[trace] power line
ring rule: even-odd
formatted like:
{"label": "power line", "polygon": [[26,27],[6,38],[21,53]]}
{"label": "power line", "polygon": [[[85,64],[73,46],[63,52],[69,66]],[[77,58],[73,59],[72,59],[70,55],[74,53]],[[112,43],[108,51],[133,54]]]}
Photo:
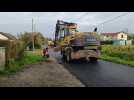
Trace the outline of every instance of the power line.
{"label": "power line", "polygon": [[[131,12],[126,12],[128,13],[124,13],[111,19],[110,19],[98,24],[97,26],[111,21],[119,18],[119,17],[123,17],[129,14]],[[89,12],[86,13],[78,18],[79,19],[80,19],[84,16],[89,14]]]}
{"label": "power line", "polygon": [[[124,13],[111,19],[107,20],[96,25],[91,25],[90,23],[90,27],[92,27],[95,26],[93,27],[97,26],[102,25],[109,22],[117,19],[125,16],[129,14],[131,12],[126,12],[128,13]],[[76,19],[78,20],[82,18],[84,17],[82,16],[85,16],[89,14],[89,12],[88,12],[84,14],[78,18]]]}
{"label": "power line", "polygon": [[82,15],[78,18],[77,17],[74,21],[78,20],[82,18],[84,17],[82,16],[85,16],[89,14],[89,12],[86,13]]}
{"label": "power line", "polygon": [[98,24],[97,26],[107,23],[114,20],[119,18],[122,17],[123,17],[129,14],[130,12],[126,13],[124,13],[111,19],[110,19]]}
{"label": "power line", "polygon": [[78,18],[79,19],[80,19],[84,16],[89,14],[89,12],[86,13]]}
{"label": "power line", "polygon": [[117,19],[121,17],[123,17],[129,14],[130,12],[126,13],[124,13],[111,19],[110,19],[98,24],[98,25],[96,26],[103,25],[102,28],[101,32],[103,30],[104,26],[104,24]]}
{"label": "power line", "polygon": [[90,25],[90,27],[91,27],[95,26],[93,27],[97,26],[96,27],[100,25],[101,25],[105,26],[102,24],[104,24],[117,19],[121,17],[123,17],[129,14],[131,12],[126,12],[128,13],[124,13],[111,19],[105,21],[96,25]]}
{"label": "power line", "polygon": [[[108,23],[108,22],[112,21],[121,17],[123,17],[129,14],[131,12],[126,12],[128,13],[124,13],[111,19],[105,21],[96,25],[97,26],[101,25],[102,24]],[[79,19],[80,19],[84,16],[89,14],[89,12],[86,13],[78,18]],[[90,26],[92,26],[91,24]]]}

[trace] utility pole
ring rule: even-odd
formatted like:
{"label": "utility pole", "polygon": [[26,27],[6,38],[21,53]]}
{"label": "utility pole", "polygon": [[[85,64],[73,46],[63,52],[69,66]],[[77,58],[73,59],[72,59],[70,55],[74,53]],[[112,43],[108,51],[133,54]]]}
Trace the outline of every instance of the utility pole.
{"label": "utility pole", "polygon": [[36,24],[34,24],[34,31],[36,34]]}
{"label": "utility pole", "polygon": [[124,32],[128,33],[128,28],[124,28]]}
{"label": "utility pole", "polygon": [[103,33],[104,29],[104,24],[102,24],[102,28],[100,34]]}
{"label": "utility pole", "polygon": [[34,50],[34,34],[33,27],[34,29],[33,22],[33,17],[32,20],[32,42],[33,52]]}

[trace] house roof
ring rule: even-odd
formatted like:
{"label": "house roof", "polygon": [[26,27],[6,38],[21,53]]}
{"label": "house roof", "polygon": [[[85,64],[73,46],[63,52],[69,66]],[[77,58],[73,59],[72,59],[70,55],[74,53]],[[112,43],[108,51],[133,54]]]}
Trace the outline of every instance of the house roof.
{"label": "house roof", "polygon": [[114,36],[118,34],[119,33],[102,33],[102,35],[109,36]]}
{"label": "house roof", "polygon": [[[108,32],[106,33],[101,33],[102,35],[107,36],[115,36],[120,33],[122,32],[111,33],[113,32]],[[124,32],[123,31],[123,33],[124,33]]]}
{"label": "house roof", "polygon": [[16,37],[8,33],[6,33],[0,32],[0,34],[6,37],[10,40],[16,40]]}

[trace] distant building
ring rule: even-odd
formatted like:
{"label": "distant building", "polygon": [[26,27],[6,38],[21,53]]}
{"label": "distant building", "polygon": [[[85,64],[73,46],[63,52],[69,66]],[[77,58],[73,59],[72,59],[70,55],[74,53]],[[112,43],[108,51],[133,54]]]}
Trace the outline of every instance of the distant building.
{"label": "distant building", "polygon": [[113,41],[113,45],[132,45],[132,40],[128,40],[127,37],[128,39],[128,34],[124,32],[118,32],[114,33],[101,33],[101,41],[105,41],[109,40]]}
{"label": "distant building", "polygon": [[123,32],[118,32],[114,33],[101,33],[101,39],[102,41],[111,40],[127,40],[127,33]]}
{"label": "distant building", "polygon": [[6,33],[0,32],[0,40],[16,40],[16,37],[8,33]]}
{"label": "distant building", "polygon": [[[10,47],[12,46],[9,47],[8,43],[10,42],[11,43],[16,40],[16,38],[10,34],[8,33],[6,33],[0,32],[0,70],[4,70],[4,66],[9,63],[7,63],[9,60],[13,55],[14,53],[14,56],[16,52],[11,51],[15,49]],[[6,48],[8,47],[11,49]],[[9,51],[10,49],[10,53]]]}

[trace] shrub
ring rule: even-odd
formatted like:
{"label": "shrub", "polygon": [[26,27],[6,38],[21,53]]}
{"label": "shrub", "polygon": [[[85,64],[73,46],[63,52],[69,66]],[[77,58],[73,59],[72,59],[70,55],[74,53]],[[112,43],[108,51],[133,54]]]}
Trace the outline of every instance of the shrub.
{"label": "shrub", "polygon": [[108,40],[106,41],[101,41],[101,45],[108,45],[113,44],[113,41],[112,40]]}
{"label": "shrub", "polygon": [[103,55],[107,55],[113,57],[117,57],[121,59],[128,60],[134,60],[134,46],[121,46],[107,45],[102,45],[102,50],[101,51]]}
{"label": "shrub", "polygon": [[0,71],[0,74],[12,74],[24,68],[25,66],[26,65],[31,64],[42,61],[46,61],[48,59],[41,57],[43,56],[30,52],[24,52],[24,56],[22,58],[14,60],[15,59],[10,59],[9,62],[8,67],[9,65],[8,69],[6,69],[2,71]]}

